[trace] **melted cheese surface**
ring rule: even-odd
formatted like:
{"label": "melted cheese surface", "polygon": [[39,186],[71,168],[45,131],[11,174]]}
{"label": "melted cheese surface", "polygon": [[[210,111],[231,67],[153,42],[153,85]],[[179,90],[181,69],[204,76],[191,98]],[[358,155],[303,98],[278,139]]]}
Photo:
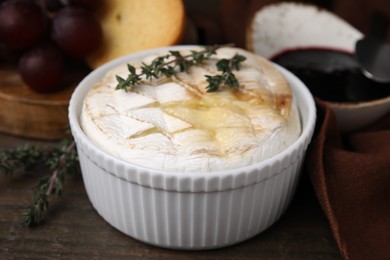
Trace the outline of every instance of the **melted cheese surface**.
{"label": "melted cheese surface", "polygon": [[[127,161],[145,167],[168,171],[193,172],[205,172],[243,167],[266,159],[284,150],[298,138],[301,130],[299,116],[289,85],[283,76],[271,63],[253,54],[237,48],[221,48],[211,60],[206,61],[200,66],[192,66],[188,72],[179,73],[174,77],[150,81],[145,79],[138,87],[131,91],[116,90],[116,75],[126,78],[128,73],[126,64],[109,72],[102,81],[93,87],[85,98],[81,118],[81,125],[87,136],[97,145],[110,154]],[[240,70],[233,71],[241,86],[237,89],[223,88],[216,92],[209,93],[205,90],[207,83],[205,75],[219,75],[215,65],[218,59],[233,57],[237,52],[248,59],[242,63]],[[160,53],[146,58],[142,62],[148,63],[154,58],[161,55]],[[139,70],[139,65],[133,63]],[[186,51],[180,51],[185,55]]]}

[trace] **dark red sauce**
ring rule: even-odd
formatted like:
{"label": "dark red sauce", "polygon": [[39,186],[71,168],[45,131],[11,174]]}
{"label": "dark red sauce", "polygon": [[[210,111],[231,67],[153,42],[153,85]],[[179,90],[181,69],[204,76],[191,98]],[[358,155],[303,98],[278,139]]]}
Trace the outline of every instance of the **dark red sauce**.
{"label": "dark red sauce", "polygon": [[313,95],[323,100],[338,102],[355,102],[371,100],[383,98],[390,95],[390,84],[378,83],[366,78],[362,73],[358,64],[353,54],[337,50],[317,48],[301,49],[289,50],[275,56],[272,61],[284,67],[293,73],[305,83]]}

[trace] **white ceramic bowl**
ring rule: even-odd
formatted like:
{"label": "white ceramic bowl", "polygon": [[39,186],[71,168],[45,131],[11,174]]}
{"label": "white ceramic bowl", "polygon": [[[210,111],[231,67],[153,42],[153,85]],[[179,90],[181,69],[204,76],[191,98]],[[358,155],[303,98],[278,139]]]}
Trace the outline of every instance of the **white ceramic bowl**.
{"label": "white ceramic bowl", "polygon": [[[205,173],[165,172],[134,165],[107,154],[91,142],[81,129],[79,120],[83,99],[92,86],[101,80],[106,72],[119,65],[168,48],[162,48],[138,53],[109,62],[91,73],[79,84],[71,98],[69,110],[70,126],[77,146],[83,178],[88,196],[94,208],[106,221],[120,231],[134,238],[160,247],[197,250],[222,247],[234,244],[256,235],[274,223],[286,209],[294,193],[307,147],[313,134],[316,116],[315,105],[310,93],[300,80],[284,69],[278,67],[290,82],[299,107],[302,124],[302,134],[287,150],[265,161],[238,169]],[[188,46],[175,46],[168,49],[178,49],[189,48]]]}
{"label": "white ceramic bowl", "polygon": [[[362,33],[339,17],[325,9],[310,4],[283,2],[267,5],[257,11],[255,18],[252,21],[247,32],[247,48],[260,55],[266,58],[271,59],[280,54],[290,50],[310,48],[321,49],[336,50],[352,54],[355,52],[355,47],[356,41],[364,37]],[[359,102],[332,102],[324,100],[332,109],[335,113],[339,129],[343,132],[349,132],[358,130],[370,125],[385,115],[390,112],[390,96],[379,99]]]}

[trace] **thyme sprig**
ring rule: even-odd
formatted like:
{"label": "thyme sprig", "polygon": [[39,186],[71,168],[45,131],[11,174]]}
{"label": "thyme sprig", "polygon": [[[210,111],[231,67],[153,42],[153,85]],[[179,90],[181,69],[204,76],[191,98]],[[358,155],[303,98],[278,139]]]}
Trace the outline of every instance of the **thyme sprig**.
{"label": "thyme sprig", "polygon": [[23,226],[30,227],[40,223],[47,213],[49,205],[49,198],[51,194],[56,197],[61,196],[66,175],[76,175],[80,172],[77,152],[72,138],[67,138],[54,147],[50,148],[44,148],[37,145],[28,145],[6,150],[0,153],[0,172],[8,176],[20,171],[25,172],[32,170],[35,166],[45,167],[49,170],[51,174],[40,178],[36,185],[31,203],[27,207],[22,214],[22,218],[21,222]]}
{"label": "thyme sprig", "polygon": [[6,150],[0,153],[0,173],[3,173],[8,176],[16,172],[24,172],[28,171],[37,166],[43,154],[43,150],[41,147],[27,144],[13,149]]}
{"label": "thyme sprig", "polygon": [[75,175],[80,172],[77,152],[75,142],[71,139],[66,139],[51,151],[45,165],[50,169],[52,175],[42,177],[38,182],[36,186],[31,204],[24,210],[22,217],[22,225],[29,227],[40,223],[46,215],[49,204],[49,196],[53,194],[56,198],[62,195],[63,187],[66,174],[67,175]]}
{"label": "thyme sprig", "polygon": [[[202,51],[196,51],[192,50],[190,54],[184,56],[178,51],[169,51],[169,54],[155,58],[150,64],[142,63],[141,72],[137,74],[136,68],[128,63],[127,66],[129,73],[126,79],[116,75],[117,83],[116,89],[124,89],[127,93],[128,89],[132,89],[138,86],[142,80],[142,76],[149,80],[156,79],[162,76],[171,77],[175,75],[179,72],[187,72],[190,67],[196,65],[200,65],[206,60],[210,59],[216,52],[216,50],[223,46],[217,45],[212,46],[206,46]],[[217,70],[222,72],[221,74],[212,76],[208,75],[205,75],[208,86],[206,86],[207,92],[211,92],[218,91],[221,86],[225,85],[232,88],[237,88],[240,84],[231,70],[239,70],[242,62],[246,60],[246,57],[236,54],[230,59],[222,59],[217,62]]]}

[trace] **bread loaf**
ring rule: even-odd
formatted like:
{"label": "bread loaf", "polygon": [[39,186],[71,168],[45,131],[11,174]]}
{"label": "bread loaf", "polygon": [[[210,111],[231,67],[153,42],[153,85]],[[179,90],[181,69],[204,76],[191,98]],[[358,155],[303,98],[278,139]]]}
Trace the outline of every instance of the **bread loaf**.
{"label": "bread loaf", "polygon": [[104,0],[97,11],[97,16],[101,23],[103,32],[103,40],[101,46],[91,55],[87,58],[87,62],[93,69],[115,58],[141,50],[177,44],[180,40],[184,31],[185,17],[184,5],[182,0],[160,0],[156,1],[152,0]]}

